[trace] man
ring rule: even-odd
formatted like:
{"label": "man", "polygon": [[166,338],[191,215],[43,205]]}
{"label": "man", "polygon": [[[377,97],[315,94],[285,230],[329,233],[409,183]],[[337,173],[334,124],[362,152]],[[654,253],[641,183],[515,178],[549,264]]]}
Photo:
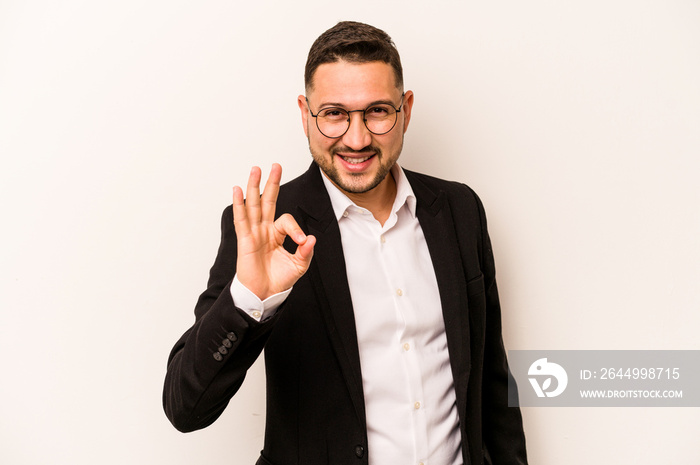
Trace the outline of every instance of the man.
{"label": "man", "polygon": [[391,39],[382,31],[362,23],[342,22],[320,36],[310,50],[305,73],[306,95],[297,99],[314,163],[304,175],[280,187],[281,168],[275,164],[260,196],[261,170],[252,169],[244,202],[242,189],[234,187],[233,206],[223,211],[222,242],[206,289],[195,306],[196,322],[177,343],[170,356],[164,391],[165,412],[177,428],[185,432],[205,427],[217,419],[243,381],[246,371],[265,347],[267,386],[267,414],[265,444],[257,465],[318,464],[435,465],[527,463],[520,410],[507,407],[509,373],[501,336],[500,311],[494,275],[494,263],[481,202],[468,187],[404,170],[397,165],[414,100],[412,91],[404,91],[401,62]]}

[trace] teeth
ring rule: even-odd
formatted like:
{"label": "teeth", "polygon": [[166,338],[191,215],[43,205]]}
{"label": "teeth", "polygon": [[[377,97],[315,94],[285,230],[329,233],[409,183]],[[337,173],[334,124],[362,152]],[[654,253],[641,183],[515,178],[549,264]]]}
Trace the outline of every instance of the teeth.
{"label": "teeth", "polygon": [[342,157],[345,161],[351,164],[358,164],[363,162],[369,159],[370,157],[371,156],[366,156],[368,157],[358,158]]}

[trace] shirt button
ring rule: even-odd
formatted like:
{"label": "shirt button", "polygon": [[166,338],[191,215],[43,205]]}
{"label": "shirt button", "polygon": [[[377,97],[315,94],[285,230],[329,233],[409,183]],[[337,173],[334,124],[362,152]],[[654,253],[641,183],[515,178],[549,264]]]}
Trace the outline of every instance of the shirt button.
{"label": "shirt button", "polygon": [[408,343],[404,343],[403,345],[403,349],[406,351],[409,351],[410,349],[410,345]]}
{"label": "shirt button", "polygon": [[356,457],[361,458],[364,456],[364,447],[360,445],[357,445],[355,448],[355,453]]}
{"label": "shirt button", "polygon": [[349,214],[348,213],[347,211],[344,211],[342,216],[345,218],[347,218]]}
{"label": "shirt button", "polygon": [[414,405],[414,409],[419,410],[421,406],[420,402],[415,402]]}
{"label": "shirt button", "polygon": [[403,294],[402,288],[401,290],[400,288],[396,290],[396,294],[399,296],[402,296]]}
{"label": "shirt button", "polygon": [[261,316],[261,312],[259,311],[253,311],[252,314],[253,317],[257,319],[259,319]]}
{"label": "shirt button", "polygon": [[382,235],[380,238],[380,242],[383,244],[386,243],[386,240],[385,236]]}

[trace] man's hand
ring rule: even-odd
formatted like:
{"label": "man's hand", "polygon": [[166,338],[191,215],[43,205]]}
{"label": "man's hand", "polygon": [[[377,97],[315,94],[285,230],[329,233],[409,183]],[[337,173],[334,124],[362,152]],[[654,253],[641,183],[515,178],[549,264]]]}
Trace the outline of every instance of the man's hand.
{"label": "man's hand", "polygon": [[[276,202],[279,190],[282,169],[278,163],[273,165],[261,197],[260,193],[261,171],[259,167],[253,167],[248,180],[245,204],[242,189],[236,185],[233,190],[233,203],[234,225],[237,236],[238,253],[237,262],[237,272],[238,280],[261,300],[290,288],[306,272],[312,259],[315,237],[305,235],[294,218],[289,214],[282,215],[275,221]],[[298,247],[293,256],[283,248],[283,241],[288,234]]]}

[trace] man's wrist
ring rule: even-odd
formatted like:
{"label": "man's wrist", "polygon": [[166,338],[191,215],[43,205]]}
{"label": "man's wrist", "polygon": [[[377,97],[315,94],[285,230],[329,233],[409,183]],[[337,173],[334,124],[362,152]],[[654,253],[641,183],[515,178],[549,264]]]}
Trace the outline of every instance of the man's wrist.
{"label": "man's wrist", "polygon": [[285,301],[292,289],[291,288],[271,296],[263,300],[258,297],[238,280],[237,274],[233,280],[230,288],[231,296],[236,307],[258,322],[263,321],[273,316],[281,304]]}

